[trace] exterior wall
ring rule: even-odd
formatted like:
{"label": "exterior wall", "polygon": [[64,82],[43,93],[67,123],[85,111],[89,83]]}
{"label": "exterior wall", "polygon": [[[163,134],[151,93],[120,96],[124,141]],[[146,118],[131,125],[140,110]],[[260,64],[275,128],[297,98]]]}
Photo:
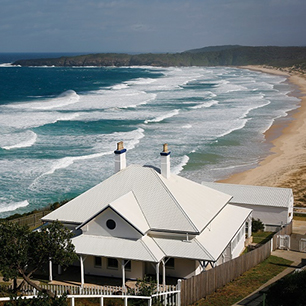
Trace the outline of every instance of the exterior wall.
{"label": "exterior wall", "polygon": [[[216,263],[217,266],[228,261],[232,259],[232,255],[231,244],[230,242],[222,254],[219,258]],[[240,245],[240,241],[237,246],[239,249]]]}
{"label": "exterior wall", "polygon": [[294,198],[292,193],[290,200],[289,206],[288,209],[287,220],[287,224],[288,224],[292,221],[293,217],[293,212],[294,202]]}
{"label": "exterior wall", "polygon": [[[102,263],[101,267],[95,267],[95,257],[93,256],[87,256],[86,261],[85,259],[84,266],[85,274],[90,275],[107,276],[112,277],[116,277],[121,278],[122,274],[121,259],[118,259],[118,268],[116,269],[107,267],[107,258],[103,257],[100,259],[102,259]],[[131,261],[131,269],[130,271],[126,269],[125,272],[126,279],[138,279],[138,278],[142,279],[144,276],[144,263],[139,261]]]}
{"label": "exterior wall", "polygon": [[[242,204],[230,203],[234,205],[243,207],[253,209],[253,211],[252,215],[254,219],[260,219],[263,223],[265,225],[281,226],[291,222],[293,215],[293,200],[292,203],[292,208],[275,207],[251,205],[246,204]],[[291,216],[290,213],[290,209],[291,211]]]}
{"label": "exterior wall", "polygon": [[[189,278],[195,275],[196,275],[196,270],[200,271],[199,265],[198,261],[189,259],[175,258],[174,259],[174,268],[170,268],[166,267],[166,276],[169,277],[185,278]],[[152,264],[148,262],[146,263],[145,264],[145,274],[148,275],[156,275],[155,264],[152,265]],[[163,273],[163,267],[162,263],[160,263],[159,270],[160,277],[162,277]]]}
{"label": "exterior wall", "polygon": [[[137,239],[141,238],[141,234],[134,228],[125,220],[112,210],[113,209],[108,208],[82,228],[84,234],[103,236],[111,236],[116,237],[133,239]],[[114,220],[117,226],[113,229],[109,229],[106,225],[108,219]]]}
{"label": "exterior wall", "polygon": [[233,259],[237,257],[241,254],[245,247],[245,223],[239,230],[238,232],[233,239],[232,239],[230,248],[231,250],[231,259]]}
{"label": "exterior wall", "polygon": [[[167,268],[166,266],[166,276],[181,278],[189,278],[195,275],[195,273],[197,266],[197,261],[195,260],[179,258],[174,258],[174,269],[172,268]],[[160,267],[160,272],[162,276],[162,264]]]}

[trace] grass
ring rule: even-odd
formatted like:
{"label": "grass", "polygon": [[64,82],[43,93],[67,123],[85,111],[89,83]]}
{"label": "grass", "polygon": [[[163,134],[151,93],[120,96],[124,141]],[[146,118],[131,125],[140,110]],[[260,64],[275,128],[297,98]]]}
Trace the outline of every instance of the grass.
{"label": "grass", "polygon": [[306,221],[306,215],[304,214],[294,213],[293,219],[299,221]]}
{"label": "grass", "polygon": [[270,256],[270,257],[252,269],[249,270],[233,281],[224,286],[223,288],[219,289],[214,293],[204,298],[193,304],[193,306],[229,306],[235,303],[244,298],[250,294],[264,284],[269,280],[287,268],[292,262],[285,259],[274,256]]}
{"label": "grass", "polygon": [[260,232],[253,233],[253,243],[262,244],[266,243],[266,242],[272,238],[275,233],[276,232],[268,232],[258,231]]}

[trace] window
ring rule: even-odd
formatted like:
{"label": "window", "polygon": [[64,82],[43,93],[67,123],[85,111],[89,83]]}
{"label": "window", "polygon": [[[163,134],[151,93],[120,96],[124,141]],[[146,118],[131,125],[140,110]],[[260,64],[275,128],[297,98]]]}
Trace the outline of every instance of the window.
{"label": "window", "polygon": [[107,228],[111,230],[115,229],[116,227],[116,222],[114,220],[110,219],[108,219],[106,223]]}
{"label": "window", "polygon": [[165,265],[167,269],[174,269],[174,258],[166,257],[168,258],[165,258],[166,265],[165,263]]}
{"label": "window", "polygon": [[94,266],[100,268],[102,267],[102,261],[101,257],[94,257]]}
{"label": "window", "polygon": [[110,269],[118,269],[118,263],[117,259],[113,258],[108,258],[107,263],[107,267]]}

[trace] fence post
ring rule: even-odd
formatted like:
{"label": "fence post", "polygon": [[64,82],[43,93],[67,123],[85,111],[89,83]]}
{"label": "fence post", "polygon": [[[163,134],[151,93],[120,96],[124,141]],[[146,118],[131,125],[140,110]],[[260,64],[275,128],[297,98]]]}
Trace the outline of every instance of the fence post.
{"label": "fence post", "polygon": [[71,297],[71,306],[74,306],[75,305],[74,301],[74,297]]}
{"label": "fence post", "polygon": [[124,301],[124,305],[127,306],[128,306],[128,298],[129,297],[125,296]]}
{"label": "fence post", "polygon": [[104,298],[103,297],[104,296],[100,297],[100,306],[104,306]]}
{"label": "fence post", "polygon": [[179,291],[177,294],[177,299],[176,303],[177,301],[177,306],[181,306],[181,284],[182,280],[180,279],[179,278],[177,286],[177,290]]}

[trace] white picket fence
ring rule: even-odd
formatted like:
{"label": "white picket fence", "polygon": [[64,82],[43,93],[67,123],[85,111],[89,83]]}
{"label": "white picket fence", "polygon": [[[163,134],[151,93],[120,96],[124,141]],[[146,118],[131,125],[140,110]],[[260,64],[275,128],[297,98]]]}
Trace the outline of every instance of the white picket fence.
{"label": "white picket fence", "polygon": [[[158,292],[156,289],[156,292],[150,296],[139,296],[136,288],[132,290],[122,290],[122,287],[116,286],[86,286],[82,288],[78,286],[58,285],[43,285],[42,288],[48,290],[52,292],[58,296],[62,296],[63,294],[67,294],[67,298],[71,300],[71,306],[75,306],[75,299],[82,298],[100,298],[100,305],[103,306],[104,304],[104,299],[117,298],[124,299],[125,305],[126,306],[128,305],[128,299],[144,299],[148,301],[148,306],[150,306],[157,301],[161,302],[166,306],[180,306],[180,280],[177,285],[160,286]],[[21,291],[23,298],[30,298],[37,297],[37,290],[29,285],[24,285]],[[0,298],[0,301],[8,301],[11,299],[9,297]]]}

